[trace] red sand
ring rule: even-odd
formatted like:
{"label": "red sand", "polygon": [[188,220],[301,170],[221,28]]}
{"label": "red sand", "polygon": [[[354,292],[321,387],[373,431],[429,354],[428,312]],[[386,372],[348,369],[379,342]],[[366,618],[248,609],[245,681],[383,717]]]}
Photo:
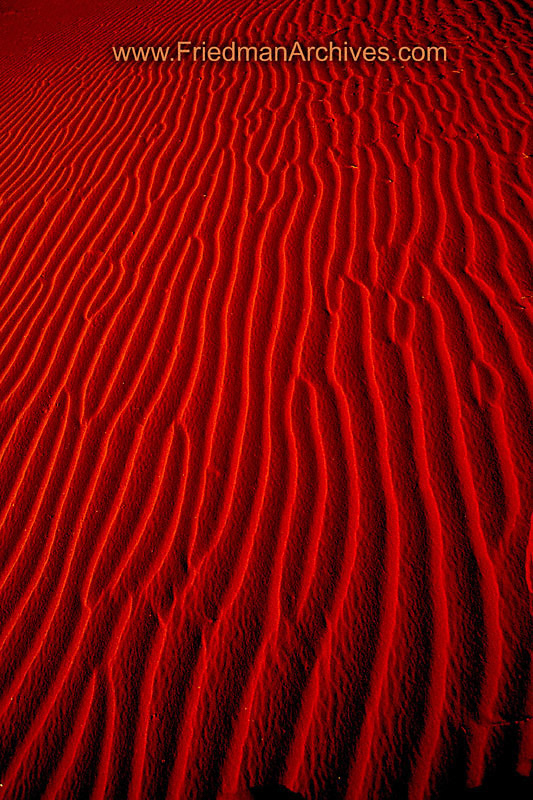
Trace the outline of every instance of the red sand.
{"label": "red sand", "polygon": [[[533,579],[533,315],[531,3],[527,2],[242,2],[3,0],[0,14],[0,798],[250,798],[247,788],[277,782],[311,800],[459,797],[465,788],[529,777],[533,755],[532,603]],[[180,40],[318,44],[331,38],[372,45],[446,45],[448,63],[115,64],[111,45],[168,45]]]}

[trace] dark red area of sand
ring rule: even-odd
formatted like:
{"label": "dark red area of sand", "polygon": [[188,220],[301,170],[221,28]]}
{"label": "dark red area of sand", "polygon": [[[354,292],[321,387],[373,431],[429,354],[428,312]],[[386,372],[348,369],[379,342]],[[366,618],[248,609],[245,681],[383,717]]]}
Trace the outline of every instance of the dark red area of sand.
{"label": "dark red area of sand", "polygon": [[[524,2],[239,2],[55,2],[3,0],[0,17],[0,798],[172,798],[257,797],[257,787],[277,783],[309,799],[455,798],[470,787],[528,781],[533,755],[532,605],[533,511],[533,316],[531,3]],[[116,64],[111,45],[173,44],[177,39],[315,44],[333,38],[372,45],[446,45],[450,60],[439,64]]]}

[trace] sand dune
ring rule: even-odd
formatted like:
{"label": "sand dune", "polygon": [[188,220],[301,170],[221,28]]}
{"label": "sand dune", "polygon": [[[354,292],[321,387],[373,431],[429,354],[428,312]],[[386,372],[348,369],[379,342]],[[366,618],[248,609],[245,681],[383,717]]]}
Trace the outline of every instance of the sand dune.
{"label": "sand dune", "polygon": [[[533,755],[532,605],[533,579],[533,264],[532,13],[527,1],[241,2],[237,0],[74,3],[6,0],[0,14],[0,794],[7,799],[265,797],[258,788],[276,784],[309,800],[457,797],[474,786],[514,785],[527,790]],[[112,46],[174,46],[178,40],[219,44],[354,42],[368,46],[446,45],[446,63],[293,62],[289,63],[115,62]]]}

